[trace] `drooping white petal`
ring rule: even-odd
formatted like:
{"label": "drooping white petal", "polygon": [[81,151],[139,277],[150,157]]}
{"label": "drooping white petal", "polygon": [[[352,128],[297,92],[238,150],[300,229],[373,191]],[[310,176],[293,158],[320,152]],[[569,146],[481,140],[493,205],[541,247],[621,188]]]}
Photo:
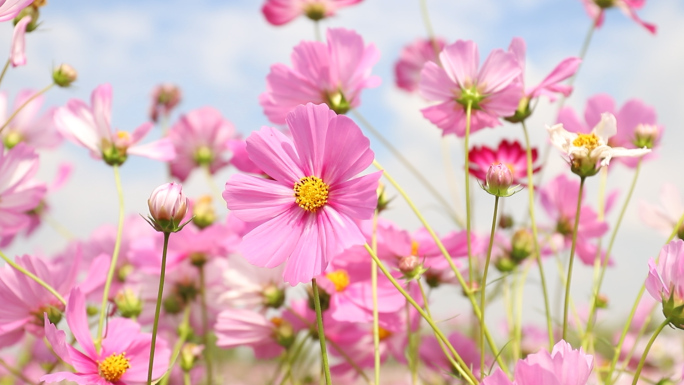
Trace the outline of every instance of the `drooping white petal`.
{"label": "drooping white petal", "polygon": [[617,125],[616,120],[613,114],[605,112],[601,114],[601,121],[593,128],[593,132],[600,140],[602,144],[607,144],[610,137],[614,136],[617,132]]}
{"label": "drooping white petal", "polygon": [[547,126],[546,128],[549,133],[552,144],[559,149],[565,153],[569,153],[572,143],[577,136],[577,134],[568,132],[564,128],[562,124],[557,124],[550,127]]}

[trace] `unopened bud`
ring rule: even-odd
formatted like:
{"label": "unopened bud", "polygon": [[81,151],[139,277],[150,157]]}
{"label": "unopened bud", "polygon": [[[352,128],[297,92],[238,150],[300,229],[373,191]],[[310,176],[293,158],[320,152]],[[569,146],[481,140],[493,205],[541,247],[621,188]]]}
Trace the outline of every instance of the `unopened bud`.
{"label": "unopened bud", "polygon": [[507,214],[503,214],[500,216],[499,223],[499,227],[502,229],[507,229],[512,228],[514,224],[514,220],[512,216]]}
{"label": "unopened bud", "polygon": [[600,309],[604,309],[608,307],[609,302],[609,298],[604,294],[599,294],[596,299],[596,308]]}
{"label": "unopened bud", "polygon": [[48,319],[52,324],[57,325],[61,320],[63,315],[61,310],[53,306],[49,306],[45,311],[47,315]]}
{"label": "unopened bud", "polygon": [[191,343],[185,343],[181,349],[180,356],[180,366],[183,371],[188,372],[192,369],[202,354],[204,346]]}
{"label": "unopened bud", "polygon": [[208,195],[204,195],[197,199],[193,208],[193,217],[192,221],[198,228],[203,229],[211,225],[215,222],[217,217],[212,202],[212,197]]}
{"label": "unopened bud", "polygon": [[638,148],[645,148],[652,149],[654,146],[658,136],[659,132],[657,126],[653,125],[643,124],[639,124],[635,130],[635,136],[633,140],[633,144]]}
{"label": "unopened bud", "polygon": [[514,123],[518,123],[522,122],[530,116],[532,112],[530,108],[530,101],[529,97],[525,96],[526,97],[521,98],[519,102],[518,107],[515,112],[514,115],[504,118],[507,121]]}
{"label": "unopened bud", "polygon": [[490,166],[486,175],[486,183],[482,187],[487,193],[500,197],[508,197],[519,191],[517,188],[518,186],[511,187],[513,180],[512,174],[509,168],[501,163]]}
{"label": "unopened bud", "polygon": [[148,218],[148,222],[155,230],[167,233],[180,231],[185,224],[181,225],[182,220],[186,214],[187,210],[187,199],[182,191],[182,185],[172,182],[160,186],[155,189],[148,200],[148,204],[150,215]]}
{"label": "unopened bud", "polygon": [[293,328],[291,324],[287,321],[283,319],[278,317],[271,318],[271,322],[274,326],[274,336],[278,344],[286,348],[291,346],[295,339],[295,333]]}
{"label": "unopened bud", "polygon": [[181,312],[183,306],[181,300],[175,295],[171,295],[163,300],[162,304],[166,313],[171,314],[177,314]]}
{"label": "unopened bud", "polygon": [[499,258],[497,258],[495,262],[495,266],[500,272],[505,273],[513,271],[516,267],[517,263],[511,259],[508,255],[504,255]]}
{"label": "unopened bud", "polygon": [[97,307],[90,305],[89,304],[86,308],[86,314],[90,317],[94,316],[99,314],[99,310]]}
{"label": "unopened bud", "polygon": [[385,186],[383,183],[379,183],[377,191],[378,196],[377,209],[378,213],[379,213],[385,210],[393,198],[388,198],[386,192]]}
{"label": "unopened bud", "polygon": [[602,9],[606,9],[610,8],[614,6],[616,0],[594,0],[594,3],[599,7]]}
{"label": "unopened bud", "polygon": [[428,270],[423,266],[420,258],[414,255],[409,256],[400,258],[398,266],[400,271],[404,274],[404,278],[409,281],[415,279],[420,278],[420,276]]}
{"label": "unopened bud", "polygon": [[[319,296],[321,312],[328,310],[330,305],[330,294],[324,290],[319,286]],[[307,288],[308,300],[308,305],[311,310],[315,309],[315,305],[314,301],[313,292],[310,286]]]}
{"label": "unopened bud", "polygon": [[182,97],[182,93],[179,87],[173,84],[161,84],[154,88],[152,95],[152,105],[150,113],[150,119],[156,122],[159,118],[160,113],[167,117],[171,112],[180,102]]}
{"label": "unopened bud", "polygon": [[67,64],[62,64],[53,70],[53,82],[60,87],[69,87],[73,82],[77,80],[77,71],[71,66]]}
{"label": "unopened bud", "polygon": [[202,267],[208,261],[208,257],[205,253],[199,252],[193,252],[189,254],[189,259],[192,265],[198,267]]}
{"label": "unopened bud", "polygon": [[273,284],[269,284],[264,288],[262,293],[264,306],[275,309],[280,308],[284,304],[286,297],[286,291]]}
{"label": "unopened bud", "polygon": [[442,281],[441,279],[441,275],[438,273],[433,272],[432,270],[428,270],[424,275],[425,281],[428,285],[429,287],[434,289],[435,288],[439,287]]}
{"label": "unopened bud", "polygon": [[678,238],[684,240],[684,223],[678,230],[677,234]]}
{"label": "unopened bud", "polygon": [[514,233],[511,242],[512,249],[511,252],[511,258],[517,262],[520,262],[530,256],[534,250],[534,241],[533,234],[529,230],[525,229],[520,229]]}
{"label": "unopened bud", "polygon": [[127,278],[134,270],[135,269],[133,265],[129,263],[124,264],[118,268],[117,273],[117,277],[120,282],[125,282]]}
{"label": "unopened bud", "polygon": [[125,289],[122,291],[118,292],[115,297],[114,301],[117,306],[122,317],[127,318],[137,318],[141,314],[143,307],[143,303],[139,297],[130,289]]}

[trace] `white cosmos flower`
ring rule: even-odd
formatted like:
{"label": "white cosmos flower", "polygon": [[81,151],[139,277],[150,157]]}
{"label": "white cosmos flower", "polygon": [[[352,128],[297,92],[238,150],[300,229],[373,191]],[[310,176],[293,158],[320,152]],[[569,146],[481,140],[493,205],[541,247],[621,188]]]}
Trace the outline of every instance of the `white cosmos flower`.
{"label": "white cosmos flower", "polygon": [[652,150],[645,148],[641,149],[628,149],[621,147],[611,147],[608,139],[617,133],[617,126],[615,117],[609,113],[603,113],[600,121],[589,134],[567,132],[564,128],[562,124],[557,124],[551,127],[547,126],[552,144],[568,155],[573,171],[581,176],[587,176],[594,175],[601,166],[607,166],[613,157],[639,157],[644,155]]}

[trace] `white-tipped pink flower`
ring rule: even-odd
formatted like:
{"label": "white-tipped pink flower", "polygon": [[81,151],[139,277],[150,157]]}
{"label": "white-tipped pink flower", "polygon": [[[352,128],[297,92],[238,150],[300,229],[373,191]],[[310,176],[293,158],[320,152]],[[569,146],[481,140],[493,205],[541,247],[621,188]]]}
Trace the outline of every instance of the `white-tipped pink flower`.
{"label": "white-tipped pink flower", "polygon": [[71,99],[65,107],[60,107],[55,114],[55,122],[60,133],[70,140],[90,150],[93,157],[103,159],[108,165],[120,165],[124,163],[128,155],[137,155],[163,161],[172,160],[175,156],[174,146],[168,139],[164,139],[143,145],[137,145],[153,127],[152,123],[144,123],[131,133],[117,130],[112,131],[110,120],[111,120],[112,89],[110,84],[104,84],[97,87],[91,95],[91,106],[86,105],[82,100]]}
{"label": "white-tipped pink flower", "polygon": [[684,241],[678,239],[669,243],[662,248],[657,261],[649,259],[649,274],[646,281],[646,288],[651,296],[658,301],[663,303],[663,314],[668,317],[673,325],[679,328],[684,328]]}
{"label": "white-tipped pink flower", "polygon": [[291,21],[301,15],[305,15],[310,19],[316,21],[334,15],[337,9],[358,3],[362,0],[267,0],[261,9],[268,22],[274,25],[282,25]]}
{"label": "white-tipped pink flower", "polygon": [[25,16],[16,24],[14,29],[11,47],[10,58],[13,67],[22,66],[26,64],[25,47],[25,36],[27,29],[28,24],[32,21],[32,16]]}
{"label": "white-tipped pink flower", "polygon": [[160,186],[155,189],[148,200],[148,205],[150,213],[149,221],[155,230],[162,232],[176,232],[182,229],[181,223],[187,212],[188,200],[182,192],[182,185],[172,182]]}

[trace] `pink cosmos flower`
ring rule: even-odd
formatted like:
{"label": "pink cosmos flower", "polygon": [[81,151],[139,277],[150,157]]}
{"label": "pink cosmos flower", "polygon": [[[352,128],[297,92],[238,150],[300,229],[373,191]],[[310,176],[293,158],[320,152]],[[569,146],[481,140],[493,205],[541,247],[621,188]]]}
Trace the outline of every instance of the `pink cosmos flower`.
{"label": "pink cosmos flower", "polygon": [[[526,151],[518,141],[510,142],[504,139],[495,150],[486,146],[478,147],[473,147],[469,152],[470,168],[469,173],[482,181],[485,181],[486,173],[490,166],[501,163],[508,167],[514,179],[514,184],[524,184],[527,177],[527,158]],[[537,159],[537,148],[532,148],[532,158],[533,164]],[[542,166],[533,167],[533,173],[538,172]]]}
{"label": "pink cosmos flower", "polygon": [[655,34],[657,29],[655,25],[644,21],[640,19],[636,12],[643,7],[646,1],[642,0],[581,0],[587,13],[595,22],[596,28],[600,28],[603,24],[605,16],[604,13],[607,8],[618,7],[623,13],[653,34]]}
{"label": "pink cosmos flower", "polygon": [[676,306],[684,305],[684,241],[677,239],[672,241],[663,247],[660,252],[657,263],[653,258],[649,259],[649,275],[646,281],[646,288],[653,298],[660,302],[668,300],[672,298]]}
{"label": "pink cosmos flower", "polygon": [[228,269],[223,274],[225,287],[228,288],[220,295],[220,301],[232,307],[239,307],[258,308],[264,311],[270,308],[278,308],[284,304],[286,293],[286,288],[283,283],[282,276],[284,265],[271,269],[262,268],[249,264],[244,258],[236,257],[231,257]]}
{"label": "pink cosmos flower", "polygon": [[173,84],[166,83],[157,86],[153,89],[152,96],[152,103],[150,109],[150,119],[154,122],[158,122],[160,114],[165,118],[168,118],[172,111],[180,102],[182,97],[182,93],[180,88]]}
{"label": "pink cosmos flower", "polygon": [[[607,142],[613,147],[622,147],[630,149],[645,148],[654,149],[659,143],[664,129],[662,125],[657,124],[657,119],[655,109],[638,99],[630,99],[618,110],[612,97],[607,94],[597,94],[587,100],[584,116],[585,123],[581,122],[571,107],[565,107],[559,112],[558,123],[562,123],[566,130],[577,133],[590,133],[592,127],[597,126],[601,120],[601,113],[611,113],[616,117],[617,131]],[[635,168],[638,162],[638,158],[628,157],[622,157],[617,160],[631,168]],[[655,154],[649,153],[644,155],[644,159],[652,159]]]}
{"label": "pink cosmos flower", "polygon": [[268,22],[277,26],[285,24],[291,21],[301,15],[305,15],[309,18],[315,21],[328,17],[333,16],[338,9],[358,3],[363,0],[267,0],[261,9]]}
{"label": "pink cosmos flower", "polygon": [[[245,309],[229,309],[221,312],[214,326],[217,337],[217,346],[224,348],[233,348],[241,346],[249,346],[253,348],[257,358],[262,359],[274,358],[284,351],[283,346],[278,341],[279,334],[288,330],[282,330],[288,327],[289,323],[281,318],[277,317],[268,318],[261,313]],[[281,341],[285,344],[294,340],[294,330],[289,325],[289,337],[292,338],[288,341]]]}
{"label": "pink cosmos flower", "polygon": [[[480,361],[481,355],[476,343],[460,332],[454,331],[447,338],[467,366],[470,367],[474,374],[479,378],[480,368]],[[434,336],[429,336],[422,339],[419,354],[421,361],[434,370],[443,371],[450,371],[453,367],[442,351],[437,340]],[[492,361],[492,357],[485,356],[485,366],[489,368]]]}
{"label": "pink cosmos flower", "polygon": [[244,237],[240,249],[250,263],[264,267],[274,267],[287,262],[283,277],[290,284],[309,281],[326,270],[332,258],[351,246],[364,244],[365,240],[355,221],[372,217],[377,203],[377,187],[381,172],[353,178],[371,164],[375,154],[369,149],[369,141],[354,122],[345,116],[338,116],[325,105],[310,104],[298,107],[288,115],[287,123],[294,139],[290,139],[275,129],[266,127],[247,138],[247,150],[251,158],[271,179],[237,174],[232,176],[226,184],[223,197],[237,218],[247,222],[262,222]]}
{"label": "pink cosmos flower", "polygon": [[[39,95],[18,112],[9,124],[2,130],[1,134],[4,145],[8,148],[12,148],[20,142],[24,142],[32,147],[37,149],[48,148],[53,148],[61,143],[61,137],[57,131],[54,122],[54,114],[55,110],[51,108],[39,118],[38,114],[44,102],[44,95]],[[5,123],[11,113],[8,109],[8,98],[6,93],[0,91],[0,122]],[[19,92],[14,102],[14,111],[21,106],[29,99],[35,95],[36,91],[27,89]]]}
{"label": "pink cosmos flower", "polygon": [[164,139],[143,145],[137,145],[153,127],[152,123],[145,123],[137,128],[132,134],[124,131],[118,131],[112,132],[110,121],[111,114],[112,92],[111,85],[105,84],[96,87],[91,96],[91,106],[87,106],[84,102],[76,99],[71,99],[65,107],[60,107],[55,114],[55,124],[62,135],[72,141],[90,150],[93,157],[97,159],[103,158],[110,165],[122,165],[128,155],[138,155],[162,161],[172,160],[175,156],[175,151],[173,145],[169,139]]}
{"label": "pink cosmos flower", "polygon": [[571,345],[561,339],[554,347],[550,354],[545,350],[529,355],[524,359],[517,362],[514,371],[514,381],[510,381],[501,369],[497,369],[493,374],[485,378],[481,385],[586,385],[592,371],[594,362],[593,356],[585,354],[582,349],[573,350]]}
{"label": "pink cosmos flower", "polygon": [[[679,220],[684,213],[684,206],[679,191],[675,185],[670,183],[664,183],[661,189],[660,196],[661,206],[657,206],[644,202],[640,202],[639,213],[641,218],[645,224],[658,230],[665,236],[669,236]],[[678,231],[678,236],[684,240],[684,224]]]}
{"label": "pink cosmos flower", "polygon": [[32,17],[27,15],[22,18],[15,26],[13,34],[10,56],[10,60],[13,67],[22,66],[26,64],[25,49],[25,35],[28,24],[32,21]]}
{"label": "pink cosmos flower", "polygon": [[395,80],[398,87],[409,92],[413,92],[418,88],[420,80],[420,74],[426,62],[438,62],[438,53],[442,51],[446,43],[443,38],[435,38],[434,41],[431,39],[417,39],[412,43],[402,48],[399,59],[395,64],[394,70],[395,74]]}
{"label": "pink cosmos flower", "polygon": [[[66,311],[66,318],[70,329],[83,351],[77,350],[66,342],[66,333],[56,327],[45,317],[45,333],[56,354],[66,363],[72,366],[75,372],[58,372],[42,376],[41,381],[52,383],[63,381],[73,381],[80,385],[96,384],[101,385],[115,384],[120,385],[146,382],[147,378],[151,337],[150,333],[142,333],[138,324],[128,319],[114,318],[108,321],[107,328],[100,345],[100,351],[96,351],[89,329],[84,296],[79,289],[75,288],[70,295]],[[158,378],[167,370],[170,357],[170,350],[163,339],[158,338],[156,342],[153,378]]]}
{"label": "pink cosmos flower", "polygon": [[259,102],[270,121],[276,124],[284,124],[288,113],[298,105],[310,103],[319,104],[325,103],[338,114],[346,113],[349,109],[358,107],[360,103],[360,93],[365,88],[372,88],[380,85],[380,78],[370,75],[372,67],[379,59],[379,52],[373,44],[365,46],[362,37],[352,30],[339,28],[327,30],[327,44],[315,41],[304,41],[295,47],[291,56],[292,69],[280,63],[273,65],[267,79],[267,90],[259,96]]}
{"label": "pink cosmos flower", "polygon": [[479,69],[479,54],[477,46],[474,42],[460,40],[445,47],[439,56],[442,67],[433,62],[426,63],[421,73],[420,90],[422,96],[429,100],[438,101],[439,104],[421,110],[424,117],[443,130],[444,135],[453,133],[460,137],[465,136],[466,122],[466,104],[472,101],[471,134],[486,127],[495,127],[501,125],[499,118],[514,114],[522,94],[522,86],[518,80],[521,70],[515,56],[500,49],[494,50]]}
{"label": "pink cosmos flower", "polygon": [[192,170],[198,167],[207,167],[212,175],[231,162],[224,157],[229,150],[229,141],[235,137],[235,133],[233,125],[222,117],[220,112],[210,107],[199,108],[181,116],[177,123],[173,125],[169,131],[168,136],[174,146],[177,155],[175,159],[169,163],[172,176],[175,177],[184,182]]}
{"label": "pink cosmos flower", "polygon": [[11,20],[15,18],[25,7],[31,4],[34,0],[0,0],[0,22]]}

